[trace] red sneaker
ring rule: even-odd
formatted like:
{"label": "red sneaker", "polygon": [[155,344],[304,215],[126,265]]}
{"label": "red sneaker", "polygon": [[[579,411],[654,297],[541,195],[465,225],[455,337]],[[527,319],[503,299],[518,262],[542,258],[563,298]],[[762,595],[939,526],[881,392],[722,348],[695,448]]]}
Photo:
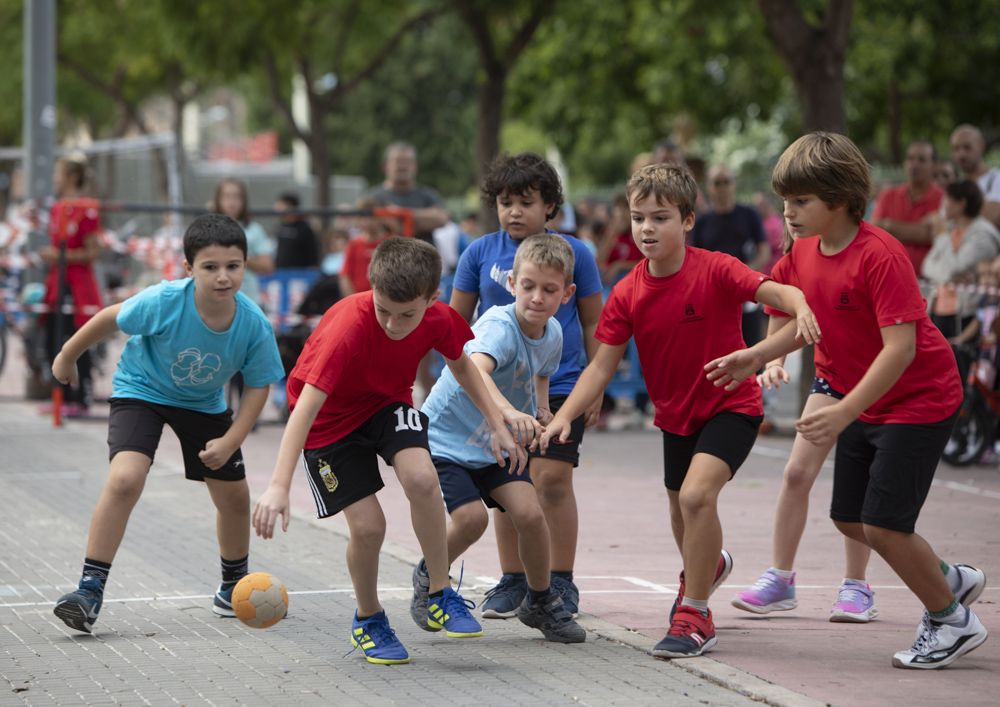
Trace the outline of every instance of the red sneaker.
{"label": "red sneaker", "polygon": [[[720,586],[731,573],[733,566],[733,558],[727,550],[722,549],[717,567],[715,579],[709,591],[709,597]],[[675,613],[681,604],[684,597],[685,587],[685,582],[684,571],[682,570],[679,576],[679,586],[677,596],[669,614],[669,618],[672,622]]]}
{"label": "red sneaker", "polygon": [[664,658],[678,658],[698,656],[714,648],[717,642],[711,611],[706,616],[692,606],[680,606],[675,613],[668,634],[652,649],[652,655]]}

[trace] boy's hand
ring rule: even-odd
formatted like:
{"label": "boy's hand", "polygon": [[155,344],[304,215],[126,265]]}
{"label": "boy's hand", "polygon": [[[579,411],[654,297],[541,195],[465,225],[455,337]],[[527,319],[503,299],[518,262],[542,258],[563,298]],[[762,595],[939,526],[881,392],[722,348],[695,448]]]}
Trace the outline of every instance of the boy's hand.
{"label": "boy's hand", "polygon": [[741,349],[714,360],[705,365],[704,369],[708,372],[707,376],[708,380],[713,381],[716,387],[725,386],[725,391],[732,391],[745,380],[753,376],[763,363],[762,357],[748,349]]}
{"label": "boy's hand", "polygon": [[76,361],[71,360],[61,352],[53,359],[52,370],[52,376],[60,383],[65,384],[78,385],[79,379]]}
{"label": "boy's hand", "polygon": [[796,339],[804,340],[806,344],[814,344],[820,340],[821,336],[821,332],[817,321],[811,309],[803,303],[796,313]]}
{"label": "boy's hand", "polygon": [[288,491],[275,486],[270,486],[256,503],[252,515],[252,525],[258,536],[268,540],[273,537],[276,523],[279,516],[282,520],[282,531],[287,532],[289,521],[289,496]]}
{"label": "boy's hand", "polygon": [[200,459],[209,469],[216,470],[220,468],[231,458],[238,448],[238,445],[234,446],[223,438],[218,438],[207,441],[204,450],[199,451],[198,455]]}
{"label": "boy's hand", "polygon": [[529,414],[511,408],[502,413],[505,422],[509,427],[514,439],[519,445],[526,446],[541,433],[541,425],[537,419]]}
{"label": "boy's hand", "polygon": [[[549,424],[553,418],[553,413],[547,408],[543,408],[539,407],[537,412],[536,417],[542,427],[543,427]],[[543,430],[538,433],[540,437],[540,435]]]}
{"label": "boy's hand", "polygon": [[757,376],[757,381],[760,386],[768,390],[780,388],[781,384],[786,384],[790,382],[790,377],[781,363],[773,363],[766,366],[764,371]]}
{"label": "boy's hand", "polygon": [[550,443],[554,443],[559,444],[568,442],[571,429],[571,422],[563,420],[556,416],[549,423],[545,428],[537,443],[539,449],[542,454],[546,453]]}
{"label": "boy's hand", "polygon": [[841,403],[820,409],[802,418],[795,423],[796,430],[806,440],[817,446],[832,445],[843,430],[853,421],[854,417]]}
{"label": "boy's hand", "polygon": [[[523,446],[518,445],[505,425],[492,431],[491,442],[493,454],[501,468],[506,466],[509,474],[514,475],[521,475],[527,468],[527,454]],[[507,459],[502,455],[507,452]]]}

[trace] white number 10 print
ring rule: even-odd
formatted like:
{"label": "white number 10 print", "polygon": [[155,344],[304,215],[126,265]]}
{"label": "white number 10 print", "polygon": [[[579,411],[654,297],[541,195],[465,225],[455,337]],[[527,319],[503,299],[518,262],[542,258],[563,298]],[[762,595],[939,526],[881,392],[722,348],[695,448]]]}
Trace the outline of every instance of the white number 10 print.
{"label": "white number 10 print", "polygon": [[397,432],[402,430],[409,429],[416,431],[422,430],[422,426],[419,411],[413,408],[405,409],[401,406],[394,411],[397,418],[397,423],[395,429]]}

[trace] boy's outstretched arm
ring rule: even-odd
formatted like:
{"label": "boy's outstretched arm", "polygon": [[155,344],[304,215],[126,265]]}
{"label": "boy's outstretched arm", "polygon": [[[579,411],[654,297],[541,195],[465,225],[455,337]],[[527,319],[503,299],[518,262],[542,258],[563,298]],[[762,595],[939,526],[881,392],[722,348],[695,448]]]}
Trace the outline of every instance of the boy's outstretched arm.
{"label": "boy's outstretched arm", "polygon": [[804,294],[794,286],[780,284],[769,280],[764,282],[758,287],[755,297],[756,301],[787,313],[795,318],[797,330],[796,335],[802,338],[805,344],[815,344],[821,337],[820,328],[813,313],[807,303]]}
{"label": "boy's outstretched arm", "polygon": [[796,424],[796,429],[807,440],[818,446],[832,442],[852,421],[889,391],[912,361],[916,352],[916,325],[913,321],[901,324],[882,327],[880,331],[884,346],[855,387],[840,401],[800,419]]}
{"label": "boy's outstretched arm", "polygon": [[766,362],[775,360],[803,347],[804,342],[797,334],[797,327],[790,320],[786,325],[751,348],[740,349],[713,360],[705,365],[708,380],[713,381],[716,386],[724,386],[727,391],[733,390],[745,380],[754,375]]}
{"label": "boy's outstretched arm", "polygon": [[246,387],[241,398],[239,408],[234,420],[230,427],[222,437],[210,440],[205,444],[205,449],[199,452],[199,458],[209,468],[214,470],[219,468],[226,463],[241,445],[252,429],[267,401],[270,391],[270,387]]}
{"label": "boy's outstretched arm", "polygon": [[297,402],[289,417],[281,440],[273,474],[268,488],[255,505],[252,517],[252,524],[258,535],[266,539],[272,537],[278,516],[282,517],[282,530],[287,531],[289,520],[289,490],[298,460],[316,416],[327,399],[327,393],[309,383],[305,384]]}
{"label": "boy's outstretched arm", "polygon": [[491,430],[491,445],[494,456],[501,467],[506,465],[503,455],[505,451],[509,459],[508,473],[521,474],[527,469],[527,454],[524,448],[517,444],[506,425],[502,413],[492,399],[476,366],[468,356],[463,352],[458,359],[452,360],[445,358],[446,363],[459,384],[483,415]]}
{"label": "boy's outstretched arm", "polygon": [[539,422],[544,428],[553,418],[550,408],[549,395],[549,388],[550,378],[547,376],[535,376],[534,381],[537,404],[538,409],[536,417]]}
{"label": "boy's outstretched arm", "polygon": [[572,421],[591,405],[604,391],[614,375],[627,347],[627,342],[619,345],[600,343],[594,356],[579,378],[570,395],[548,425],[539,440],[540,450],[544,453],[552,441],[567,442]]}
{"label": "boy's outstretched arm", "polygon": [[476,352],[471,354],[470,358],[478,370],[488,394],[501,413],[505,422],[509,427],[517,443],[526,447],[541,431],[541,424],[531,415],[520,411],[513,407],[493,380],[492,374],[496,367],[496,361],[488,354]]}
{"label": "boy's outstretched arm", "polygon": [[[588,363],[593,361],[601,344],[595,337],[596,331],[604,304],[602,293],[598,292],[587,297],[578,298],[577,305]],[[589,427],[597,423],[600,416],[602,399],[599,395],[582,412],[586,412],[585,425]]]}
{"label": "boy's outstretched arm", "polygon": [[53,377],[61,383],[78,383],[78,376],[76,362],[83,353],[118,330],[117,317],[123,304],[119,303],[105,308],[100,311],[80,328],[64,345],[53,361],[52,368]]}

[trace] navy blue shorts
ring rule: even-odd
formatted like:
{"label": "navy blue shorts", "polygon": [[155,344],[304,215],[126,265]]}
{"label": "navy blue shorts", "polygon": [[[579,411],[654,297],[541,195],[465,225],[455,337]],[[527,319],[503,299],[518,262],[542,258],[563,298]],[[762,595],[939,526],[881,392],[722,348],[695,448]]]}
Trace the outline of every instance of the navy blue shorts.
{"label": "navy blue shorts", "polygon": [[505,510],[491,495],[492,491],[506,484],[517,481],[531,483],[530,475],[526,470],[517,475],[509,473],[507,468],[502,468],[496,463],[480,468],[469,468],[441,458],[434,458],[433,461],[438,474],[445,503],[449,514],[465,504],[481,500],[487,507]]}
{"label": "navy blue shorts", "polygon": [[818,376],[814,377],[812,385],[810,389],[810,394],[823,394],[838,400],[842,400],[845,395],[844,393],[832,388],[828,380]]}

